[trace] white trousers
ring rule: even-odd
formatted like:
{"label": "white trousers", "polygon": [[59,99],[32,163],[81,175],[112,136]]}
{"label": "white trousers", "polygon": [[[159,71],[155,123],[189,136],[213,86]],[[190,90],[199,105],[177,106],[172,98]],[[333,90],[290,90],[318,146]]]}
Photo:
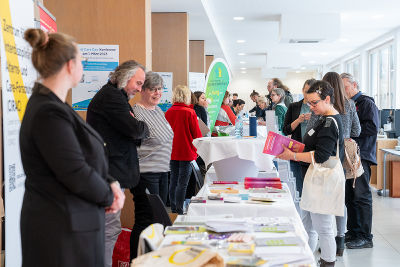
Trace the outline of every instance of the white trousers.
{"label": "white trousers", "polygon": [[309,238],[309,246],[314,253],[317,248],[318,236],[321,250],[321,257],[324,261],[329,262],[334,262],[336,259],[336,243],[334,233],[333,219],[334,215],[329,215],[313,213],[309,212],[310,211],[301,210],[301,215],[303,224],[308,234]]}

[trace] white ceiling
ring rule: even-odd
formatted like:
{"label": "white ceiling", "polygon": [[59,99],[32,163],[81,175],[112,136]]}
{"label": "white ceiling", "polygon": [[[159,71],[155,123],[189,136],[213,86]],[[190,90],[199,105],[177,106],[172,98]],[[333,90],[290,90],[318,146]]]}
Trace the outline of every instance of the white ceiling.
{"label": "white ceiling", "polygon": [[[265,0],[152,0],[152,12],[187,12],[189,16],[189,40],[205,40],[205,52],[226,59],[234,75],[240,73],[241,68],[247,68],[247,72],[255,71],[259,72],[262,69],[276,69],[289,67],[292,71],[301,68],[308,70],[314,69],[319,65],[327,64],[400,25],[400,0]],[[340,36],[332,41],[326,41],[316,44],[297,44],[281,43],[279,39],[280,33],[279,29],[281,16],[295,14],[310,18],[316,17],[315,25],[325,23],[318,15],[332,13],[340,14]],[[246,17],[243,21],[236,21],[232,19],[236,16]],[[246,43],[237,43],[236,40],[246,40]],[[237,53],[244,53],[247,55],[241,56]],[[308,31],[314,31],[311,27]]]}

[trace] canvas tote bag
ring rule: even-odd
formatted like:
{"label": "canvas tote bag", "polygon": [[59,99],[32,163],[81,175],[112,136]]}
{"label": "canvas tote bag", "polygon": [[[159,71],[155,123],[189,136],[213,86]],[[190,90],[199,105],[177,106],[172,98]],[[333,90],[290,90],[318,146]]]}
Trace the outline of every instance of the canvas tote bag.
{"label": "canvas tote bag", "polygon": [[[312,161],[306,173],[304,180],[302,197],[300,203],[300,207],[304,210],[314,213],[323,214],[328,214],[338,216],[344,216],[345,194],[345,177],[339,154],[339,139],[338,137],[336,156],[332,156],[325,162],[321,164],[316,163],[314,159],[314,154],[312,151]],[[338,125],[336,121],[332,116],[327,118],[332,118],[336,125],[339,133]]]}

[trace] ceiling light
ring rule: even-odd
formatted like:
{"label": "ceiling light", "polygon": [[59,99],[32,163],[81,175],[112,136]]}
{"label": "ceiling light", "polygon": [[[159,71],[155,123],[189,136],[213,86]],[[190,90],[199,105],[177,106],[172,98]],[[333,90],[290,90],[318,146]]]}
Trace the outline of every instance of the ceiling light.
{"label": "ceiling light", "polygon": [[241,71],[242,74],[246,74],[248,72],[244,71]]}
{"label": "ceiling light", "polygon": [[238,17],[233,17],[233,20],[240,21],[244,20],[244,17],[236,16]]}
{"label": "ceiling light", "polygon": [[248,68],[241,67],[243,68],[239,68],[242,70],[246,70]]}
{"label": "ceiling light", "polygon": [[243,56],[247,54],[244,53],[238,53],[239,56]]}
{"label": "ceiling light", "polygon": [[243,61],[238,62],[241,64],[245,64],[247,62]]}
{"label": "ceiling light", "polygon": [[247,41],[245,40],[238,40],[235,42],[240,43],[245,43]]}

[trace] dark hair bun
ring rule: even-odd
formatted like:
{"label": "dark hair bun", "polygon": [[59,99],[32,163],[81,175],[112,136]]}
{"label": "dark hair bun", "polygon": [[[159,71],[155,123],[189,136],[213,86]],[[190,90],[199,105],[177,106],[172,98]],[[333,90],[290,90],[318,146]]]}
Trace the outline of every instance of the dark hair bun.
{"label": "dark hair bun", "polygon": [[47,39],[46,33],[43,30],[39,29],[27,29],[29,30],[25,31],[24,38],[32,47],[33,48],[38,48],[42,46],[46,43]]}

